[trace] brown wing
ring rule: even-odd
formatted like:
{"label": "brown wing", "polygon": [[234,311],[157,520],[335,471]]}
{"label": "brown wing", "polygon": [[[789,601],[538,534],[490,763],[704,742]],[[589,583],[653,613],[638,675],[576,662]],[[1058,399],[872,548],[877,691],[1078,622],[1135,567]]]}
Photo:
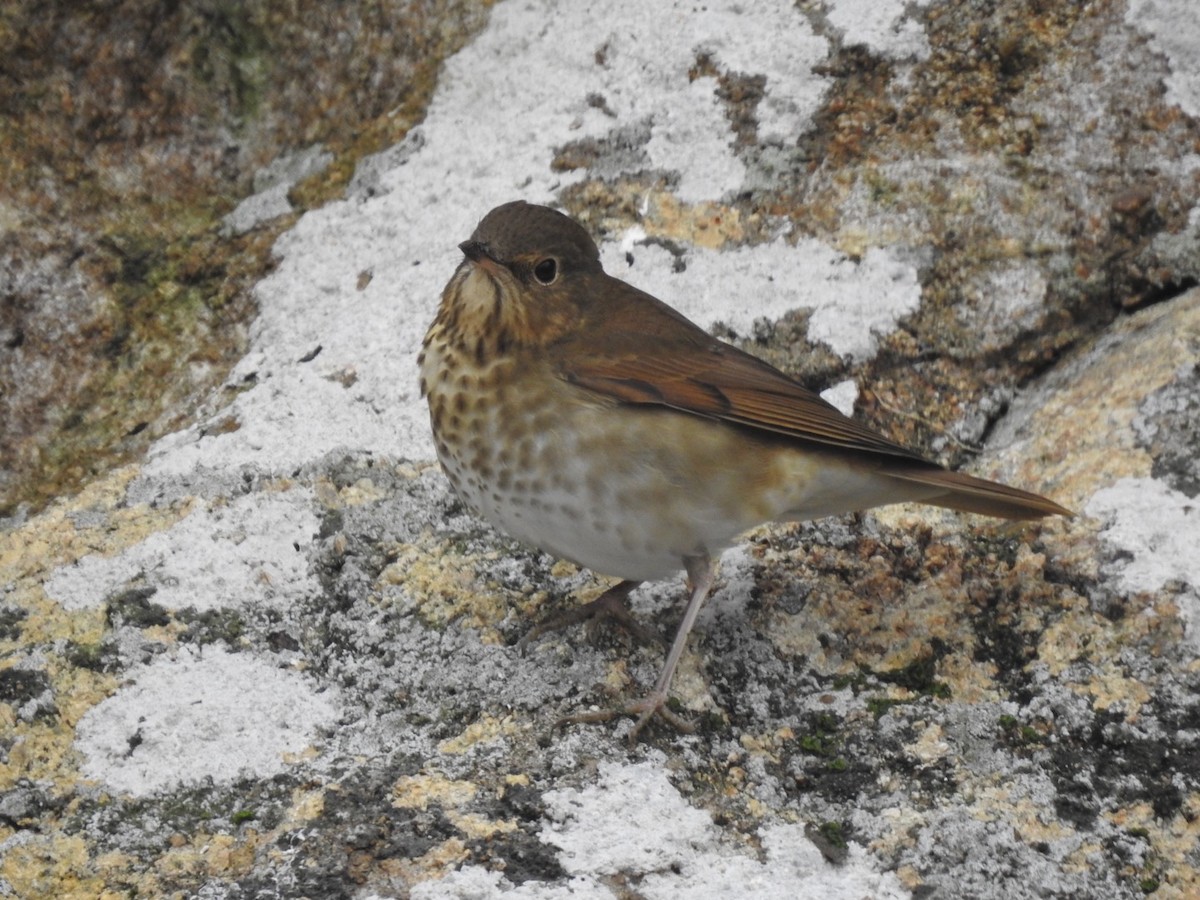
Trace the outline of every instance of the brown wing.
{"label": "brown wing", "polygon": [[782,435],[796,440],[870,455],[887,462],[887,475],[945,491],[925,498],[924,502],[970,512],[1009,518],[1033,518],[1049,515],[1073,515],[1069,510],[1039,495],[946,469],[893,442],[839,412],[836,408],[766,363],[714,338],[661,301],[603,274],[592,296],[604,296],[604,310],[591,313],[602,321],[588,322],[579,332],[588,336],[556,347],[560,374],[572,383],[628,404],[660,406]]}
{"label": "brown wing", "polygon": [[846,416],[822,398],[764,362],[710,336],[674,310],[649,295],[608,276],[603,276],[606,299],[604,322],[582,329],[589,339],[560,348],[559,365],[562,376],[573,383],[629,404],[657,405],[784,435],[798,440],[925,463],[925,459]]}

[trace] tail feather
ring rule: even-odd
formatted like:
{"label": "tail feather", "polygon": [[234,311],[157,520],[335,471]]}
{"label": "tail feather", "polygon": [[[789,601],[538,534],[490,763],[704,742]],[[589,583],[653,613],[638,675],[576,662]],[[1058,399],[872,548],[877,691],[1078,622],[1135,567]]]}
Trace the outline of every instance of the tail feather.
{"label": "tail feather", "polygon": [[891,469],[887,475],[901,480],[937,488],[946,488],[944,493],[923,496],[921,502],[956,510],[1007,519],[1036,519],[1051,515],[1074,517],[1074,512],[1044,497],[999,483],[975,477],[964,473],[932,468],[928,469]]}

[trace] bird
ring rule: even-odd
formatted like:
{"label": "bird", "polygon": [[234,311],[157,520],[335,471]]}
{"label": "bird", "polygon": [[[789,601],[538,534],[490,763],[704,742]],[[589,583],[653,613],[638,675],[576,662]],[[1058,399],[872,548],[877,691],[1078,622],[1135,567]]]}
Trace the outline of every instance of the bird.
{"label": "bird", "polygon": [[597,245],[584,227],[563,212],[517,199],[490,210],[460,247],[463,257],[447,284],[418,356],[421,395],[427,400],[437,457],[455,493],[471,512],[522,543],[620,581],[568,620],[606,610],[626,619],[625,598],[638,584],[686,571],[689,599],[657,682],[645,696],[611,710],[568,717],[569,722],[633,715],[630,745],[655,716],[686,732],[692,724],[668,709],[670,683],[700,609],[713,586],[718,555],[746,531],[767,522],[803,521],[901,502],[917,502],[1009,520],[1073,515],[1070,510],[1037,494],[944,468],[854,420],[773,366],[713,336],[666,303],[603,271]]}

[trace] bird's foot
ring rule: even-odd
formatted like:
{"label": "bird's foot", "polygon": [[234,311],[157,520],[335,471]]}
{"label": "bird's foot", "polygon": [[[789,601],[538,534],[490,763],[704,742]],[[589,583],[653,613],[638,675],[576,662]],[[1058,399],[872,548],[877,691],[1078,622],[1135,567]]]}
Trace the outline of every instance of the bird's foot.
{"label": "bird's foot", "polygon": [[668,706],[669,695],[664,691],[655,690],[639,700],[610,709],[577,714],[561,718],[556,722],[555,727],[564,727],[571,724],[606,722],[618,717],[627,715],[637,718],[627,737],[630,748],[635,746],[642,730],[653,718],[658,717],[682,734],[693,734],[696,729],[695,724],[671,710]]}
{"label": "bird's foot", "polygon": [[532,642],[546,633],[584,622],[595,624],[602,620],[613,621],[630,633],[639,643],[646,644],[662,643],[659,635],[637,621],[628,608],[627,599],[630,592],[641,583],[634,581],[623,581],[607,590],[594,600],[558,614],[550,616],[530,629],[515,645],[522,654]]}

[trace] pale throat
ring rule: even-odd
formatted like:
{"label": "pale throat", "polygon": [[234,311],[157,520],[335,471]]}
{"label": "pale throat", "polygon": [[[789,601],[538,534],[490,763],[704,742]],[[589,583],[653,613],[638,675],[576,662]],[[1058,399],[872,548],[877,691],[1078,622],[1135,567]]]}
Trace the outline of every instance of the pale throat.
{"label": "pale throat", "polygon": [[465,268],[455,279],[450,286],[456,311],[456,319],[470,341],[486,336],[493,339],[499,332],[519,331],[525,324],[520,305],[513,298],[519,287],[507,273],[502,270],[494,274],[487,271],[478,263]]}
{"label": "pale throat", "polygon": [[462,352],[472,354],[482,366],[482,354],[506,355],[511,353],[526,352],[540,355],[556,341],[578,325],[579,314],[567,291],[560,285],[554,286],[525,284],[504,267],[489,261],[461,266],[444,292],[439,318],[447,342]]}

